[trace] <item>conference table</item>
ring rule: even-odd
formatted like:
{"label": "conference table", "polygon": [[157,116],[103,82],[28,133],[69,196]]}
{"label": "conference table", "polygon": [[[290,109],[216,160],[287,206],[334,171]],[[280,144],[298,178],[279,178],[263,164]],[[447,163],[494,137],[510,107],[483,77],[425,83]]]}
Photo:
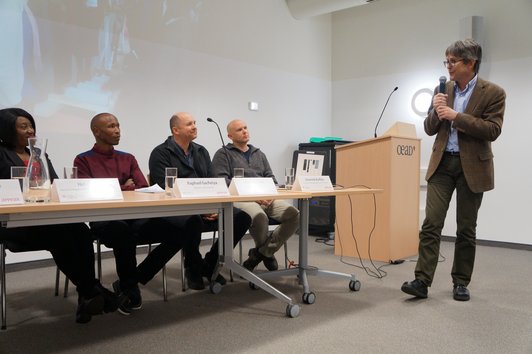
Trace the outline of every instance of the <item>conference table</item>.
{"label": "conference table", "polygon": [[[307,274],[340,277],[350,279],[349,287],[353,290],[358,290],[360,283],[353,275],[308,268],[308,224],[309,201],[312,197],[325,196],[333,196],[379,193],[374,189],[349,188],[331,191],[315,192],[304,192],[279,190],[279,194],[190,198],[179,198],[166,196],[162,193],[144,193],[129,191],[123,192],[123,200],[61,203],[57,202],[43,203],[29,203],[18,205],[0,205],[0,221],[3,228],[84,222],[148,218],[213,213],[220,214],[219,220],[220,254],[219,266],[213,275],[214,280],[220,268],[225,267],[250,282],[250,286],[260,288],[286,303],[286,315],[293,318],[299,315],[300,309],[298,304],[264,280],[269,277],[294,274],[299,276],[304,288],[303,301],[309,304],[314,302],[315,294],[310,291]],[[234,260],[233,253],[233,203],[260,200],[274,200],[277,199],[297,200],[300,210],[299,259],[298,268],[264,273],[258,275],[250,272]],[[6,329],[6,290],[5,267],[5,243],[0,243],[1,286],[2,329]],[[210,291],[218,294],[221,290],[221,285],[211,281]]]}

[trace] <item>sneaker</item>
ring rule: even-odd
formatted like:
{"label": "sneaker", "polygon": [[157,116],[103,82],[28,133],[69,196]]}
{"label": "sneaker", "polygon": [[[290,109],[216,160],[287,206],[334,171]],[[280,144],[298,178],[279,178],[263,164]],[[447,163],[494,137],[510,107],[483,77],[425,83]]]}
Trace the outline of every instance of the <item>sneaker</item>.
{"label": "sneaker", "polygon": [[205,289],[205,286],[200,272],[196,270],[191,267],[187,267],[185,271],[185,276],[187,281],[188,287],[194,290],[201,290]]}
{"label": "sneaker", "polygon": [[131,314],[133,310],[137,310],[141,309],[142,305],[142,300],[139,287],[138,286],[128,289],[122,289],[120,285],[120,281],[118,280],[113,283],[113,288],[118,297],[118,312],[122,314],[127,316]]}
{"label": "sneaker", "polygon": [[136,286],[132,288],[125,291],[130,301],[129,304],[129,308],[133,310],[138,310],[142,308],[142,299],[139,287],[136,284]]}
{"label": "sneaker", "polygon": [[119,305],[117,311],[121,314],[125,316],[129,316],[132,312],[133,311],[130,307],[129,309],[129,300],[126,295],[122,295],[122,297],[119,297]]}
{"label": "sneaker", "polygon": [[257,248],[251,248],[249,251],[248,256],[249,256],[247,260],[243,262],[242,266],[248,270],[248,271],[252,272],[259,263],[264,260],[264,256],[258,252]]}
{"label": "sneaker", "polygon": [[114,291],[118,299],[118,307],[117,309],[119,313],[126,316],[131,314],[132,310],[128,308],[129,300],[127,296],[121,289],[119,280],[116,280],[112,285]]}
{"label": "sneaker", "polygon": [[78,305],[76,313],[76,323],[88,323],[91,319],[93,315],[101,314],[104,308],[104,299],[101,294],[97,294],[91,298],[86,298],[82,296],[78,296]]}
{"label": "sneaker", "polygon": [[268,270],[270,271],[274,271],[278,270],[278,263],[274,255],[270,256],[272,257],[265,257],[264,255],[263,263]]}

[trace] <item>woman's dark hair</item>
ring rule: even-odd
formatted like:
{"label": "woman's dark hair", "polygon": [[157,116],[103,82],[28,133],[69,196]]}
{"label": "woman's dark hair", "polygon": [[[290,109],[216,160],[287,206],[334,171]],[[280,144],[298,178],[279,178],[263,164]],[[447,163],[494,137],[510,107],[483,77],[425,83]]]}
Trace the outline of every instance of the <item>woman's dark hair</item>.
{"label": "woman's dark hair", "polygon": [[11,148],[15,147],[17,137],[16,128],[16,121],[18,117],[24,117],[28,119],[31,123],[35,131],[36,129],[35,121],[31,114],[23,109],[19,108],[9,108],[5,109],[0,109],[0,144]]}

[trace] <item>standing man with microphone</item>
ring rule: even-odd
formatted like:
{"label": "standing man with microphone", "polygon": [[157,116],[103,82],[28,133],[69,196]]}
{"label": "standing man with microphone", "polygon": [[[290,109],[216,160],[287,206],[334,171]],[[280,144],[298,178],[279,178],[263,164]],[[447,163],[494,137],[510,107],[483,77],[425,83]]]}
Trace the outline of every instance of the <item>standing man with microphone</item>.
{"label": "standing man with microphone", "polygon": [[479,77],[478,72],[482,57],[482,50],[480,45],[471,38],[454,42],[447,48],[445,64],[451,80],[445,84],[445,77],[440,78],[440,88],[435,91],[424,125],[425,132],[431,136],[437,134],[434,144],[426,176],[427,184],[426,215],[420,234],[419,255],[415,271],[415,280],[402,284],[401,291],[419,298],[426,298],[434,277],[439,255],[441,233],[453,192],[456,190],[456,214],[457,226],[454,257],[451,276],[453,283],[453,298],[458,301],[469,301],[470,293],[467,287],[471,280],[475,260],[477,218],[484,192],[494,188],[494,169],[491,142],[497,139],[502,129],[506,95],[503,89],[496,85]]}

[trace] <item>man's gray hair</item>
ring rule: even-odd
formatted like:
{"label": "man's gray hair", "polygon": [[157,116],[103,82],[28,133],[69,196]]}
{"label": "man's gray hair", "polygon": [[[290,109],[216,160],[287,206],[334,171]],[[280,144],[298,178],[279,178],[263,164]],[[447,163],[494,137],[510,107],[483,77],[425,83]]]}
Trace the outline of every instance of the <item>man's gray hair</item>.
{"label": "man's gray hair", "polygon": [[482,58],[482,49],[479,43],[472,39],[469,38],[464,40],[460,40],[453,43],[447,48],[445,54],[446,56],[451,55],[461,59],[466,63],[470,62],[472,60],[476,60],[474,70],[477,75],[479,70],[479,69]]}

